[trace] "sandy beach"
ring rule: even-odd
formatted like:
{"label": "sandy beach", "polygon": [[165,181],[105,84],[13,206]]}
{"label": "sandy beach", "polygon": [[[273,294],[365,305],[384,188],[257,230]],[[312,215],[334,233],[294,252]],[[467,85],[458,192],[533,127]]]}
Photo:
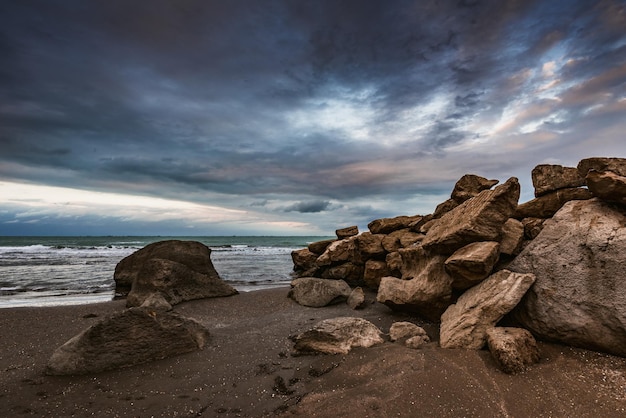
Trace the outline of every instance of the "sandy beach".
{"label": "sandy beach", "polygon": [[[100,319],[124,308],[124,301],[72,306],[0,309],[0,416],[37,416],[182,417],[203,416],[214,417],[308,416],[385,417],[397,416],[450,417],[626,417],[626,359],[605,354],[548,343],[540,343],[542,361],[522,374],[508,375],[500,371],[487,351],[445,350],[437,347],[438,326],[407,315],[394,313],[381,304],[373,303],[374,294],[367,294],[372,303],[362,310],[351,310],[345,303],[324,308],[309,308],[298,305],[287,297],[288,288],[240,293],[232,297],[192,301],[175,306],[175,311],[198,320],[211,330],[211,340],[204,350],[147,364],[92,375],[63,377],[45,375],[44,370],[49,357],[58,346]],[[369,320],[386,333],[394,321],[408,320],[423,326],[433,341],[421,350],[413,350],[388,341],[376,347],[355,349],[345,355],[291,356],[293,342],[288,337],[306,330],[320,320],[340,316],[358,316]]]}

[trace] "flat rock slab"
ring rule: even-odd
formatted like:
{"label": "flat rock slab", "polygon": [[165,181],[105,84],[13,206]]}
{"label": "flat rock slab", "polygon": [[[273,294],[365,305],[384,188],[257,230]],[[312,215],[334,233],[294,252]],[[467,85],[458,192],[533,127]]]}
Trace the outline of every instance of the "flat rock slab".
{"label": "flat rock slab", "polygon": [[315,353],[336,354],[346,354],[354,347],[370,347],[384,342],[380,329],[370,322],[364,319],[356,317],[342,317],[322,321],[317,324],[310,330],[304,332],[295,337],[295,342],[294,349],[297,354]]}
{"label": "flat rock slab", "polygon": [[296,279],[291,282],[292,287],[288,296],[301,305],[311,307],[323,307],[328,305],[347,301],[352,291],[350,287],[345,281],[341,280],[314,278],[300,278]]}

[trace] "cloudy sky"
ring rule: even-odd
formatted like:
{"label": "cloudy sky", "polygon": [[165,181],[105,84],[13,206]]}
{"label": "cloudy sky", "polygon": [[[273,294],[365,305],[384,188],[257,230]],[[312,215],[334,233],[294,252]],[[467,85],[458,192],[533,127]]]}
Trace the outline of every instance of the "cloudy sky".
{"label": "cloudy sky", "polygon": [[504,181],[513,175],[522,182],[522,202],[534,196],[529,171],[540,162],[572,166],[589,156],[626,157],[626,6],[623,0],[495,0],[378,0],[227,0],[22,0],[0,2],[0,235],[155,235],[325,235],[352,224],[364,229],[369,221],[382,217],[431,213],[437,204],[448,198],[454,184],[466,172]]}

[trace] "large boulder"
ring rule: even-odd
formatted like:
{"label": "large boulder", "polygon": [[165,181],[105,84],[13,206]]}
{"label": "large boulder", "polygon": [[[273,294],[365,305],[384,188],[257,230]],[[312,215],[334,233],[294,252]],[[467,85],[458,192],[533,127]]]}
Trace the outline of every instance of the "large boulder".
{"label": "large boulder", "polygon": [[493,190],[485,190],[442,216],[428,231],[420,244],[426,249],[443,254],[451,254],[458,249],[473,242],[482,241],[499,241],[501,237],[503,224],[512,216],[516,209],[520,193],[519,181],[515,178],[511,178]]}
{"label": "large boulder", "polygon": [[387,252],[384,248],[382,244],[383,239],[385,238],[385,234],[373,234],[369,232],[364,232],[355,238],[356,245],[361,255],[363,260],[367,260],[373,258],[384,259]]}
{"label": "large boulder", "polygon": [[324,320],[315,325],[313,328],[300,334],[294,338],[294,349],[297,354],[317,353],[334,354],[347,354],[354,347],[370,347],[374,345],[383,343],[382,332],[372,323],[364,319],[356,317],[343,317]]}
{"label": "large boulder", "polygon": [[466,174],[459,179],[456,183],[451,194],[451,199],[457,203],[460,204],[471,198],[476,196],[483,191],[490,189],[500,181],[496,180],[490,180],[483,177],[472,174]]}
{"label": "large boulder", "polygon": [[431,321],[438,321],[440,316],[450,304],[452,292],[452,278],[445,272],[444,263],[447,257],[443,255],[431,255],[420,246],[399,250],[403,263],[403,274],[402,279],[388,276],[381,279],[377,295],[377,301],[386,305],[393,310],[406,311],[417,314]]}
{"label": "large boulder", "polygon": [[328,266],[332,264],[344,263],[350,261],[355,262],[356,260],[360,260],[360,255],[356,246],[356,241],[357,236],[350,236],[352,237],[342,239],[335,241],[328,245],[326,249],[318,258],[316,262],[317,266]]}
{"label": "large boulder", "polygon": [[368,260],[365,264],[365,270],[363,275],[363,279],[364,283],[368,288],[373,289],[378,289],[380,282],[383,277],[391,275],[391,271],[388,266],[386,261],[372,260]]}
{"label": "large boulder", "polygon": [[302,278],[294,279],[291,283],[292,287],[287,295],[301,305],[312,307],[321,307],[346,301],[350,295],[352,290],[348,284],[342,280],[335,280],[315,278]]}
{"label": "large boulder", "polygon": [[189,269],[195,272],[215,278],[219,278],[210,258],[211,251],[205,244],[195,241],[166,240],[153,243],[146,246],[121,260],[116,266],[114,273],[114,279],[116,286],[116,295],[121,296],[125,296],[130,290],[133,283],[147,261],[151,259],[160,259],[169,260],[184,265]]}
{"label": "large boulder", "polygon": [[456,304],[451,305],[441,316],[440,337],[440,344],[442,348],[455,348],[480,349],[486,344],[486,331],[493,326],[516,306],[535,280],[535,276],[531,274],[514,273],[507,270],[501,270],[494,274],[459,297]]}
{"label": "large boulder", "polygon": [[368,224],[368,228],[372,234],[388,234],[394,231],[407,228],[413,223],[421,219],[423,217],[419,215],[413,216],[400,216],[392,218],[384,218],[378,219],[373,221]]}
{"label": "large boulder", "polygon": [[343,280],[347,282],[348,284],[357,286],[363,284],[364,269],[363,265],[350,262],[345,263],[329,267],[323,270],[321,274],[321,278],[326,279]]}
{"label": "large boulder", "polygon": [[294,265],[294,271],[298,272],[309,271],[312,269],[316,268],[316,262],[319,255],[311,251],[307,248],[292,251],[291,254],[292,261]]}
{"label": "large boulder", "polygon": [[335,232],[338,239],[342,240],[359,234],[358,226],[351,226],[339,229],[338,228]]}
{"label": "large boulder", "polygon": [[530,332],[522,328],[500,327],[487,329],[487,344],[493,358],[503,372],[510,374],[521,373],[529,366],[538,362],[540,358],[540,353],[536,341]]}
{"label": "large boulder", "polygon": [[494,241],[472,243],[461,248],[447,258],[444,265],[447,273],[453,278],[452,287],[456,290],[465,290],[479,283],[490,275],[495,265],[498,260],[500,244]]}
{"label": "large boulder", "polygon": [[593,194],[587,189],[581,188],[567,188],[548,193],[519,205],[516,210],[514,217],[518,219],[529,218],[550,218],[567,202],[573,200],[584,200],[592,198]]}
{"label": "large boulder", "polygon": [[318,256],[322,254],[330,244],[336,241],[335,239],[327,239],[329,240],[325,240],[313,242],[308,244],[307,249]]}
{"label": "large boulder", "polygon": [[585,185],[584,177],[580,176],[577,168],[571,167],[565,167],[558,165],[543,164],[535,167],[531,173],[532,182],[535,190],[535,197],[541,196],[547,193],[555,191],[560,189],[580,187]]}
{"label": "large boulder", "polygon": [[604,200],[618,203],[622,205],[626,205],[626,176],[621,176],[612,172],[599,172],[592,169],[588,173],[586,177],[587,186],[594,196],[596,196]]}
{"label": "large boulder", "polygon": [[70,375],[91,373],[131,366],[202,349],[208,340],[209,332],[199,322],[172,312],[147,308],[131,308],[111,316],[93,325],[68,341],[54,351],[47,365],[46,373],[52,375]]}
{"label": "large boulder", "polygon": [[535,274],[537,280],[511,316],[538,338],[610,353],[626,357],[626,210],[595,198],[590,200],[569,202],[551,219],[547,220],[542,231],[516,258],[508,267],[512,271]]}
{"label": "large boulder", "polygon": [[590,170],[594,170],[600,172],[612,172],[621,176],[626,176],[626,158],[616,158],[594,157],[587,158],[580,161],[577,167],[580,177],[585,178]]}
{"label": "large boulder", "polygon": [[207,298],[229,296],[237,294],[237,290],[222,280],[217,274],[204,274],[191,269],[186,265],[167,259],[152,258],[145,261],[138,271],[126,301],[127,307],[141,306],[148,297],[155,293],[161,294],[169,304],[174,305],[184,301]]}

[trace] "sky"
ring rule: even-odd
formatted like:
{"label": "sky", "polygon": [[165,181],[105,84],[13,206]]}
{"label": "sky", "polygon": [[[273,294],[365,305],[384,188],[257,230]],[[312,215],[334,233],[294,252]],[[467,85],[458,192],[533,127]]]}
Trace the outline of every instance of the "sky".
{"label": "sky", "polygon": [[136,0],[1,0],[0,11],[0,235],[332,235],[336,229],[357,224],[362,232],[373,219],[429,213],[448,198],[457,179],[469,173],[503,181],[516,176],[523,187],[520,203],[533,198],[530,170],[540,163],[574,166],[586,156],[626,157],[626,3],[622,0],[496,0],[379,0]]}

